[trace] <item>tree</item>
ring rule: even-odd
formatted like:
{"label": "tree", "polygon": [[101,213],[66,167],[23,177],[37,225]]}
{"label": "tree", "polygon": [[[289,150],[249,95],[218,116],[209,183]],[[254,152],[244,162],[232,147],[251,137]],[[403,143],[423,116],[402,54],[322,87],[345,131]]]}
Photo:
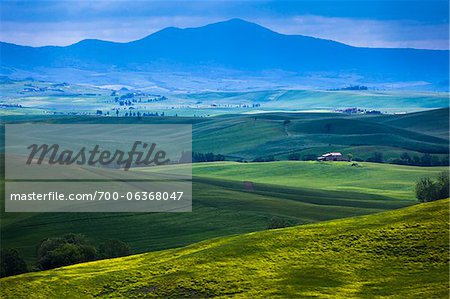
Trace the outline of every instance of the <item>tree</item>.
{"label": "tree", "polygon": [[107,240],[99,246],[99,253],[100,257],[105,258],[112,258],[130,255],[131,251],[128,245],[125,243],[121,241],[117,240]]}
{"label": "tree", "polygon": [[223,161],[225,160],[225,156],[220,154],[217,154],[217,155],[211,152],[209,153],[203,153],[193,152],[192,155],[192,162],[208,162],[219,161]]}
{"label": "tree", "polygon": [[434,156],[434,154],[431,159],[431,165],[433,166],[437,166],[441,165],[440,160],[438,156]]}
{"label": "tree", "polygon": [[420,179],[416,185],[416,195],[417,199],[421,202],[426,202],[433,201],[450,197],[449,190],[449,176],[448,172],[443,172],[439,174],[439,175],[436,181],[433,181],[429,178],[424,178]]}
{"label": "tree", "polygon": [[275,216],[271,218],[271,219],[268,226],[268,229],[274,229],[283,228],[287,227],[292,226],[292,223],[289,221],[285,219]]}
{"label": "tree", "polygon": [[420,203],[421,202],[426,202],[435,200],[437,194],[437,190],[435,182],[434,182],[429,178],[421,178],[416,185],[416,196]]}
{"label": "tree", "polygon": [[302,159],[303,161],[307,161],[316,160],[318,156],[316,155],[318,154],[307,154],[305,155],[304,155]]}
{"label": "tree", "polygon": [[298,153],[291,153],[288,157],[289,160],[300,160],[300,154]]}
{"label": "tree", "polygon": [[403,164],[411,164],[412,158],[411,160],[411,156],[407,153],[409,152],[403,152],[400,157],[401,161],[402,159]]}
{"label": "tree", "polygon": [[4,249],[0,251],[0,277],[15,275],[27,272],[28,271],[26,263],[23,258],[19,255],[18,251],[14,249]]}
{"label": "tree", "polygon": [[38,267],[43,270],[50,269],[67,265],[95,260],[97,257],[97,251],[95,247],[91,245],[85,236],[80,234],[69,234],[62,237],[48,238],[42,241],[38,247],[37,256],[38,254]]}
{"label": "tree", "polygon": [[438,193],[439,200],[440,199],[446,198],[450,197],[449,184],[450,186],[449,177],[449,173],[446,171],[444,171],[440,173],[437,179],[437,184],[439,188]]}
{"label": "tree", "polygon": [[432,156],[429,154],[428,153],[424,154],[421,158],[421,165],[426,166],[431,166],[432,162]]}
{"label": "tree", "polygon": [[190,151],[182,151],[180,159],[179,158],[179,163],[192,163],[192,157],[193,153]]}
{"label": "tree", "polygon": [[272,155],[270,155],[266,157],[257,157],[252,161],[255,162],[270,162],[275,161],[275,157]]}
{"label": "tree", "polygon": [[380,152],[374,152],[371,157],[370,157],[365,161],[370,162],[382,163],[383,161],[383,154]]}
{"label": "tree", "polygon": [[349,162],[350,161],[351,162],[353,158],[353,156],[350,152],[347,156]]}
{"label": "tree", "polygon": [[412,161],[413,159],[413,165],[420,165],[421,161],[420,162],[420,157],[418,155],[414,155]]}

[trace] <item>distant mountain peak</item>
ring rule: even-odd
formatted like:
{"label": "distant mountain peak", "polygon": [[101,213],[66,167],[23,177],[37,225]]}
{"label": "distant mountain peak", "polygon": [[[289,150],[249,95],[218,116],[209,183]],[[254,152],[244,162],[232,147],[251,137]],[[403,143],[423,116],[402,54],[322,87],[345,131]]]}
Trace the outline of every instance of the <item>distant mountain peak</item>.
{"label": "distant mountain peak", "polygon": [[[153,42],[154,39],[163,38],[168,42],[169,40],[188,33],[200,36],[218,39],[223,38],[230,38],[239,35],[246,35],[250,40],[253,36],[260,35],[279,35],[279,34],[269,29],[257,24],[238,18],[234,18],[227,20],[213,23],[198,27],[178,28],[180,27],[167,27],[151,34],[141,39],[134,41],[128,43],[133,44],[138,44],[142,42]],[[189,37],[193,38],[190,34]]]}
{"label": "distant mountain peak", "polygon": [[240,18],[233,18],[229,19],[221,22],[230,23],[240,23],[255,24],[253,23]]}
{"label": "distant mountain peak", "polygon": [[246,73],[255,76],[266,76],[272,80],[278,80],[284,85],[285,79],[272,79],[271,74],[285,72],[303,78],[317,78],[318,84],[322,84],[322,77],[326,80],[345,80],[349,84],[359,84],[363,82],[428,82],[432,84],[448,79],[448,51],[415,50],[409,49],[377,49],[353,47],[333,41],[298,35],[281,34],[257,24],[238,18],[235,18],[195,28],[184,28],[168,27],[136,41],[123,43],[94,40],[85,40],[67,47],[46,47],[36,48],[0,43],[1,58],[3,68],[31,71],[43,67],[50,69],[70,68],[91,71],[103,72],[113,69],[123,72],[164,73],[178,72],[195,73],[199,76],[210,78],[212,73],[223,72],[232,75]]}
{"label": "distant mountain peak", "polygon": [[239,18],[233,18],[231,19],[225,20],[210,24],[209,25],[221,24],[236,25],[242,26],[246,26],[251,25],[249,26],[254,26],[263,27],[255,23]]}
{"label": "distant mountain peak", "polygon": [[237,18],[233,18],[228,20],[227,20],[209,24],[199,28],[226,28],[230,30],[264,30],[262,31],[277,33],[265,27],[260,25],[243,19]]}

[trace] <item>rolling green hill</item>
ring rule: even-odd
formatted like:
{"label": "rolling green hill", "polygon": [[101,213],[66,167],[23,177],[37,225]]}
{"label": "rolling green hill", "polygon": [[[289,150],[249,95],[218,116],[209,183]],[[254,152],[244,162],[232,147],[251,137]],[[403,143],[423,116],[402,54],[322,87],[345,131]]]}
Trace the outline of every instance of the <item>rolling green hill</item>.
{"label": "rolling green hill", "polygon": [[[17,248],[30,265],[35,262],[36,246],[43,238],[58,236],[71,232],[84,234],[89,238],[99,243],[112,238],[127,242],[135,253],[178,247],[215,237],[256,231],[266,229],[273,216],[284,218],[296,224],[302,224],[373,213],[407,206],[414,203],[413,187],[418,178],[424,176],[434,176],[445,168],[409,167],[383,164],[359,163],[361,167],[352,167],[347,164],[329,163],[274,162],[270,163],[222,163],[194,165],[193,212],[186,214],[138,213],[97,214],[81,213],[60,214],[48,213],[0,213],[2,248]],[[275,155],[277,159],[285,159],[289,153],[314,154],[337,150],[364,158],[380,150],[386,158],[397,157],[404,151],[419,154],[423,151],[430,151],[442,156],[448,155],[448,138],[442,134],[448,127],[447,108],[408,115],[354,116],[332,113],[273,113],[257,115],[229,115],[211,118],[158,117],[130,118],[75,116],[6,116],[2,118],[3,122],[14,123],[20,122],[129,124],[158,123],[193,123],[193,150],[199,152],[223,153],[230,159],[240,158],[249,159],[262,156]],[[254,192],[244,191],[243,181],[253,181],[256,187]],[[331,127],[329,133],[326,125],[330,123]]]}
{"label": "rolling green hill", "polygon": [[422,133],[444,138],[448,138],[449,134],[448,120],[449,114],[449,107],[444,109],[439,109],[428,111],[424,111],[400,115],[386,115],[374,117],[367,120],[402,128],[408,130]]}
{"label": "rolling green hill", "polygon": [[357,192],[324,191],[305,188],[297,188],[259,184],[255,192],[244,191],[243,182],[206,179],[196,179],[193,186],[193,212],[189,213],[26,213],[1,213],[1,235],[3,248],[17,248],[31,265],[35,262],[37,245],[42,239],[54,236],[60,236],[71,232],[83,234],[98,244],[108,239],[118,239],[127,243],[136,253],[183,246],[196,242],[220,236],[263,230],[269,226],[270,219],[275,216],[285,219],[295,224],[310,223],[326,220],[373,213],[386,210],[399,208],[413,204],[412,201],[396,199],[385,196],[365,194]]}
{"label": "rolling green hill", "polygon": [[364,115],[351,115],[336,113],[269,113],[253,115],[226,115],[208,118],[161,117],[131,118],[80,116],[6,116],[2,118],[5,123],[27,122],[31,121],[53,123],[149,124],[160,124],[187,123],[193,125],[193,151],[205,153],[209,152],[226,155],[229,160],[243,159],[252,160],[258,157],[266,157],[272,155],[277,159],[286,160],[290,153],[298,153],[302,157],[306,155],[318,155],[332,151],[339,151],[346,155],[352,153],[355,158],[366,159],[376,152],[382,152],[385,160],[399,158],[401,153],[408,152],[411,156],[416,155],[420,156],[424,153],[430,153],[440,158],[448,157],[449,147],[449,121],[447,108],[403,115],[382,115],[378,116]]}
{"label": "rolling green hill", "polygon": [[449,129],[448,118],[448,109],[424,112],[413,120],[414,125],[405,121],[403,115],[385,115],[381,116],[333,114],[329,113],[274,113],[244,116],[222,116],[201,123],[193,127],[194,151],[219,153],[234,157],[248,159],[264,156],[273,155],[277,158],[286,159],[287,155],[292,153],[320,155],[325,152],[334,151],[340,151],[344,153],[355,153],[354,157],[366,159],[371,154],[378,151],[382,152],[386,159],[399,157],[401,152],[407,151],[411,154],[431,153],[441,155],[448,155],[448,133]]}
{"label": "rolling green hill", "polygon": [[[419,177],[434,177],[445,168],[400,166],[386,164],[362,163],[360,167],[353,167],[348,163],[325,163],[288,161],[264,163],[236,163],[226,162],[193,164],[194,181],[193,188],[193,213],[45,213],[0,213],[2,245],[6,248],[17,248],[30,264],[34,263],[36,254],[36,245],[44,238],[63,235],[70,232],[81,233],[97,243],[110,239],[118,239],[129,244],[135,253],[178,247],[215,237],[262,230],[267,228],[272,217],[276,216],[287,220],[294,224],[312,223],[325,220],[368,214],[408,206],[415,203],[413,191],[415,183]],[[245,191],[243,181],[254,181],[254,191]]]}
{"label": "rolling green hill", "polygon": [[449,200],[440,200],[403,209],[366,216],[276,230],[272,230],[206,241],[183,248],[75,265],[48,271],[25,274],[0,280],[3,298],[90,298],[97,297],[120,298],[203,298],[211,297],[222,298],[236,297],[243,298],[361,298],[447,298],[449,285],[448,261],[449,225],[448,210]]}
{"label": "rolling green hill", "polygon": [[415,182],[422,177],[435,177],[439,172],[448,170],[448,167],[420,167],[362,162],[355,166],[347,162],[285,161],[276,161],[278,162],[252,163],[218,162],[193,164],[193,172],[196,176],[230,180],[249,181],[266,184],[273,184],[281,186],[302,187],[324,190],[347,191],[354,191],[369,194],[377,194],[394,198],[414,200],[415,196],[414,192]]}

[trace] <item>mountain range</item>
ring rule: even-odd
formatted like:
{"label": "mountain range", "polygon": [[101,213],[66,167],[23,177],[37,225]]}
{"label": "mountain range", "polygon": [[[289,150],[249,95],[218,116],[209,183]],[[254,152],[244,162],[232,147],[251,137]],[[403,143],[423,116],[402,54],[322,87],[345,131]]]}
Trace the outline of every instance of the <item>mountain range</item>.
{"label": "mountain range", "polygon": [[[67,46],[29,47],[0,42],[1,62],[1,74],[13,77],[28,76],[38,77],[45,76],[61,80],[88,82],[97,73],[101,73],[102,83],[108,84],[129,83],[131,76],[109,76],[104,73],[140,74],[139,81],[142,86],[146,81],[155,83],[155,77],[164,85],[177,86],[177,80],[172,78],[172,74],[180,72],[193,78],[206,78],[205,82],[227,79],[236,80],[247,80],[250,86],[257,80],[282,85],[306,85],[312,87],[334,87],[349,84],[363,84],[377,86],[411,86],[418,88],[438,90],[447,88],[449,67],[449,51],[443,50],[368,48],[354,47],[333,41],[298,35],[287,35],[278,33],[256,24],[239,19],[233,19],[226,21],[200,27],[183,29],[171,27],[159,31],[139,40],[123,43],[89,39]],[[186,77],[182,81],[186,84]]]}

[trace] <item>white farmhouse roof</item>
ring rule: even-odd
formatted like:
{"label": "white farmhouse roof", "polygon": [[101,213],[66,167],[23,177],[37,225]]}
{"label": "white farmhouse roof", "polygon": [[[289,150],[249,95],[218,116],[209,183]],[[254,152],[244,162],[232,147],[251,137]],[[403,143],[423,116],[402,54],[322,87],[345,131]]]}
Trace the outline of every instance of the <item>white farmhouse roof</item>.
{"label": "white farmhouse roof", "polygon": [[330,152],[332,153],[327,153],[322,155],[322,157],[335,156],[342,156],[342,154],[338,152]]}

